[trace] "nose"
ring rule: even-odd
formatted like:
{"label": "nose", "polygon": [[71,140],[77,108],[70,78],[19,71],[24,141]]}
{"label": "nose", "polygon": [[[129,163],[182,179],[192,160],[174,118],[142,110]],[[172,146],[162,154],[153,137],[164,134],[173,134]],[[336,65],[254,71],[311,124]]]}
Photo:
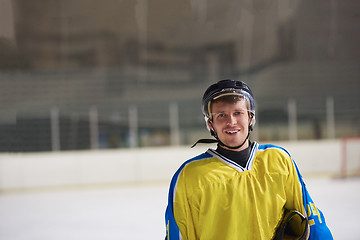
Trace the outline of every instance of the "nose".
{"label": "nose", "polygon": [[237,120],[236,116],[232,115],[234,114],[229,114],[229,116],[227,120],[228,120],[227,123],[227,125],[232,126],[236,125],[237,124]]}

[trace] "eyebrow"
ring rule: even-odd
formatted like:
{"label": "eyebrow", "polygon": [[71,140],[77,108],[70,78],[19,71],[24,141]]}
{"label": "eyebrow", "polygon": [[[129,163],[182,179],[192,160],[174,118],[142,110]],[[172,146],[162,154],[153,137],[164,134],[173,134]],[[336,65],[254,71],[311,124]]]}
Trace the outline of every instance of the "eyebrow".
{"label": "eyebrow", "polygon": [[[242,109],[236,109],[231,111],[230,112],[245,111],[249,111],[246,109],[240,108]],[[219,111],[217,112],[210,113],[212,114],[216,114],[229,112],[230,111]]]}

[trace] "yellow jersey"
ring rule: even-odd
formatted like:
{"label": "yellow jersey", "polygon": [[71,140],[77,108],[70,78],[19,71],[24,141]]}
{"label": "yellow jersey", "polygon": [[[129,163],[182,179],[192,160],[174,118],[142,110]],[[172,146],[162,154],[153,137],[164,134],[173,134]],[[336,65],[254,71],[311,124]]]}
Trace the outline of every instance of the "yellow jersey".
{"label": "yellow jersey", "polygon": [[324,216],[314,205],[307,191],[304,183],[295,163],[288,152],[284,149],[273,145],[260,145],[254,142],[245,168],[219,154],[214,149],[209,149],[204,153],[185,162],[174,175],[170,185],[168,203],[165,216],[168,240],[186,239],[193,240],[202,239],[206,240],[215,239],[237,240],[244,239],[272,239],[280,223],[285,209],[296,210],[309,218],[310,228],[310,239],[332,239],[332,235],[325,223]]}

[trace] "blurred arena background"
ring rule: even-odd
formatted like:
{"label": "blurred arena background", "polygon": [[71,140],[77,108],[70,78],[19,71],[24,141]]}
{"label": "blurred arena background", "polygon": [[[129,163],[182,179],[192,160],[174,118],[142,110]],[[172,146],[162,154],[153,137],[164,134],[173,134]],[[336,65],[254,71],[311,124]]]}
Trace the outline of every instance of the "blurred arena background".
{"label": "blurred arena background", "polygon": [[[124,184],[161,182],[167,184],[171,176],[180,163],[200,152],[202,148],[188,149],[198,138],[209,137],[201,111],[201,97],[208,85],[221,79],[230,78],[247,82],[254,92],[257,106],[256,117],[257,121],[251,140],[277,143],[289,149],[306,176],[337,176],[358,175],[360,167],[360,50],[360,2],[355,0],[319,0],[236,1],[185,0],[181,1],[149,0],[49,0],[0,0],[0,200],[15,192],[68,187],[99,186],[120,186]],[[169,155],[176,156],[173,161],[168,160]],[[6,235],[8,239],[22,239]],[[0,220],[0,238],[2,229]]]}
{"label": "blurred arena background", "polygon": [[192,144],[201,135],[208,136],[200,110],[201,97],[208,84],[224,78],[231,78],[246,81],[254,91],[257,103],[257,121],[255,135],[258,140],[297,140],[339,138],[349,135],[360,135],[360,64],[359,2],[354,0],[338,1],[301,1],[279,0],[274,2],[262,1],[229,1],[225,4],[213,1],[199,0],[171,2],[163,0],[150,1],[142,0],[108,0],[100,2],[84,0],[68,1],[37,1],[1,0],[0,61],[0,127],[2,152],[68,150],[99,148],[118,148]]}

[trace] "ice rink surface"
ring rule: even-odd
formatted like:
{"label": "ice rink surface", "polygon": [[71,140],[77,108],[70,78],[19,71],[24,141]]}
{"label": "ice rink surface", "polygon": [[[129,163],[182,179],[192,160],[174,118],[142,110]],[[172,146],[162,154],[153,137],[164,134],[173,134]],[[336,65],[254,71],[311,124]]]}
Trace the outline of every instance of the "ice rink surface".
{"label": "ice rink surface", "polygon": [[[164,213],[167,202],[167,194],[168,188],[167,184],[151,185],[142,185],[94,188],[70,189],[8,193],[0,195],[0,240],[114,240],[127,240],[164,239],[165,233]],[[345,179],[311,178],[305,178],[309,192],[318,208],[323,211],[328,225],[337,240],[360,240],[360,178]]]}

